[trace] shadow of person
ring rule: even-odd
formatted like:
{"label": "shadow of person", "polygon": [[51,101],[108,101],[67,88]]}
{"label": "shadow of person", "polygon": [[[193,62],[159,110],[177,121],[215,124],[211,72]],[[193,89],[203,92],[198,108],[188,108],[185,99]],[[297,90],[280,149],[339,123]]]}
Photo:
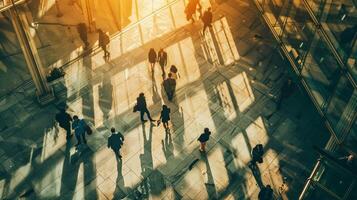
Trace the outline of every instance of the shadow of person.
{"label": "shadow of person", "polygon": [[118,156],[116,156],[117,167],[117,171],[116,186],[113,196],[113,199],[124,199],[127,195],[127,188],[125,186],[125,181],[122,172],[122,163],[121,158],[120,160]]}
{"label": "shadow of person", "polygon": [[249,164],[249,168],[250,168],[255,179],[257,184],[260,187],[258,188],[263,188],[264,186],[261,178],[261,174],[259,169],[256,163],[254,162],[250,162]]}
{"label": "shadow of person", "polygon": [[204,162],[205,162],[206,168],[207,181],[205,183],[206,190],[208,195],[209,199],[217,199],[217,193],[215,185],[214,180],[211,169],[208,159],[207,154],[201,154],[201,157]]}
{"label": "shadow of person", "polygon": [[154,103],[154,104],[158,102],[160,102],[160,107],[162,106],[161,99],[160,95],[159,95],[156,83],[156,80],[154,75],[152,75],[152,100]]}
{"label": "shadow of person", "polygon": [[150,124],[149,134],[148,137],[147,137],[145,124],[142,124],[143,138],[144,153],[140,155],[141,170],[141,174],[144,179],[139,187],[140,187],[140,197],[143,198],[147,198],[149,194],[149,187],[150,183],[149,176],[152,172],[153,170],[153,166],[152,147],[152,140],[153,124]]}
{"label": "shadow of person", "polygon": [[110,79],[105,77],[109,77],[106,75],[105,74],[102,81],[102,85],[99,86],[99,106],[101,109],[103,113],[103,118],[105,119],[109,118],[109,113],[112,107],[113,97],[113,86]]}
{"label": "shadow of person", "polygon": [[165,138],[165,140],[162,140],[162,149],[164,153],[166,160],[168,161],[170,157],[174,155],[173,153],[174,149],[172,138],[170,133],[166,133]]}

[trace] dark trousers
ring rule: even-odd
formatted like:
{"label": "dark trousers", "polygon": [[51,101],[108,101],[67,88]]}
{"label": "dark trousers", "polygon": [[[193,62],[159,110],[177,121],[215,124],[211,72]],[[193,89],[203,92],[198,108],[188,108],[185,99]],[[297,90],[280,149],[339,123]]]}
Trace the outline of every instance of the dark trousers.
{"label": "dark trousers", "polygon": [[110,54],[108,50],[107,49],[107,45],[105,45],[101,46],[101,47],[104,52],[104,56],[105,58],[109,58]]}
{"label": "dark trousers", "polygon": [[204,33],[206,32],[204,31],[208,28],[212,27],[210,22],[208,25],[208,23],[204,23],[203,32]]}
{"label": "dark trousers", "polygon": [[149,118],[150,121],[152,121],[152,119],[150,115],[150,113],[147,108],[140,110],[140,117],[141,121],[144,121],[144,114],[146,113],[148,118]]}
{"label": "dark trousers", "polygon": [[86,133],[85,132],[83,133],[79,135],[80,134],[75,134],[78,144],[83,143],[87,144],[85,143],[87,143],[86,140],[85,135]]}
{"label": "dark trousers", "polygon": [[70,123],[66,124],[60,124],[58,125],[66,131],[66,136],[68,139],[71,135],[71,127]]}

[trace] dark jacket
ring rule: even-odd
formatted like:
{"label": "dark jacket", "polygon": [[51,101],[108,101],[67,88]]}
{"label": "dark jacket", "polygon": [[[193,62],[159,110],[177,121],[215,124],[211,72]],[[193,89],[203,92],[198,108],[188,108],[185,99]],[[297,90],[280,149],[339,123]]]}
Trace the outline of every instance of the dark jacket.
{"label": "dark jacket", "polygon": [[163,66],[167,65],[167,54],[164,50],[163,52],[159,52],[158,55],[158,60],[159,64]]}
{"label": "dark jacket", "polygon": [[149,62],[151,63],[155,63],[157,58],[157,55],[155,51],[153,50],[154,51],[149,51],[148,56]]}
{"label": "dark jacket", "polygon": [[212,12],[208,11],[205,11],[202,17],[202,20],[204,24],[211,24],[212,22],[212,17],[213,19]]}
{"label": "dark jacket", "polygon": [[119,132],[112,134],[108,139],[108,148],[110,148],[114,150],[118,150],[120,149],[122,145],[124,140],[124,136]]}
{"label": "dark jacket", "polygon": [[147,109],[147,107],[145,97],[138,97],[137,100],[137,110],[140,111]]}
{"label": "dark jacket", "polygon": [[209,139],[211,133],[210,132],[208,133],[202,133],[198,139],[198,141],[199,141],[203,143],[203,142],[207,142]]}
{"label": "dark jacket", "polygon": [[61,126],[69,125],[72,120],[72,118],[68,113],[64,112],[59,112],[61,113],[56,114],[55,118],[56,120],[59,124]]}
{"label": "dark jacket", "polygon": [[161,117],[162,122],[168,122],[170,119],[170,108],[169,108],[162,110],[161,113],[160,119]]}

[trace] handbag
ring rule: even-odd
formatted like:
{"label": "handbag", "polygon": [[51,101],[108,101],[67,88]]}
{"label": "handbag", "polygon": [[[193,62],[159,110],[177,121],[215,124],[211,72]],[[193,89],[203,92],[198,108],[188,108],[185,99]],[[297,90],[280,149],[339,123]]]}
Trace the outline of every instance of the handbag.
{"label": "handbag", "polygon": [[136,103],[135,106],[133,108],[133,112],[137,112],[138,111],[138,107]]}
{"label": "handbag", "polygon": [[91,135],[93,132],[91,128],[89,127],[91,126],[86,125],[85,130],[85,132],[89,135]]}

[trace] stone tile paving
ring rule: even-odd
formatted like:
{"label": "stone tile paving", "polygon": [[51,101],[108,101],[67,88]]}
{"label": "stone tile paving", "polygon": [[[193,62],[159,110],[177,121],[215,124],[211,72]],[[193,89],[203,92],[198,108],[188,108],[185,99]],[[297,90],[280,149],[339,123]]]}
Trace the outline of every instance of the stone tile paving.
{"label": "stone tile paving", "polygon": [[[295,200],[311,169],[316,156],[312,151],[312,145],[324,145],[327,139],[324,128],[307,97],[297,89],[277,111],[275,100],[286,77],[286,64],[275,49],[266,28],[260,21],[250,1],[226,1],[220,4],[213,4],[214,16],[213,28],[203,36],[201,32],[202,27],[200,23],[192,24],[186,22],[183,13],[184,1],[178,0],[171,5],[134,26],[111,41],[112,57],[110,63],[103,62],[103,52],[94,52],[66,68],[67,76],[56,84],[58,101],[41,109],[31,102],[31,95],[18,99],[19,103],[2,110],[0,114],[2,127],[7,127],[0,133],[0,196],[5,199],[17,198],[22,195],[27,199],[257,199],[260,183],[273,185],[276,197],[285,178],[287,182],[282,195]],[[66,102],[70,113],[85,118],[95,132],[88,139],[88,147],[77,151],[73,146],[75,139],[66,144],[64,131],[57,126],[53,119],[56,112],[56,106]],[[164,47],[169,55],[169,64],[176,64],[180,73],[174,102],[168,102],[161,85],[162,79],[158,66],[153,73],[148,69],[147,52],[150,47]],[[152,115],[157,120],[162,104],[168,105],[172,111],[171,134],[165,134],[163,128],[140,123],[138,113],[133,113],[132,109],[139,92],[144,92]],[[110,127],[115,127],[125,135],[125,143],[121,151],[124,159],[118,160],[106,146]],[[258,142],[265,146],[264,163],[259,165],[259,173],[253,173],[248,166],[251,150]],[[212,130],[212,137],[208,143],[206,156],[199,153],[197,139],[205,126]],[[166,32],[159,34],[147,34],[143,29],[154,30],[153,26]],[[264,41],[254,38],[255,34],[265,35]],[[210,5],[210,1],[204,1],[205,8]]]}

